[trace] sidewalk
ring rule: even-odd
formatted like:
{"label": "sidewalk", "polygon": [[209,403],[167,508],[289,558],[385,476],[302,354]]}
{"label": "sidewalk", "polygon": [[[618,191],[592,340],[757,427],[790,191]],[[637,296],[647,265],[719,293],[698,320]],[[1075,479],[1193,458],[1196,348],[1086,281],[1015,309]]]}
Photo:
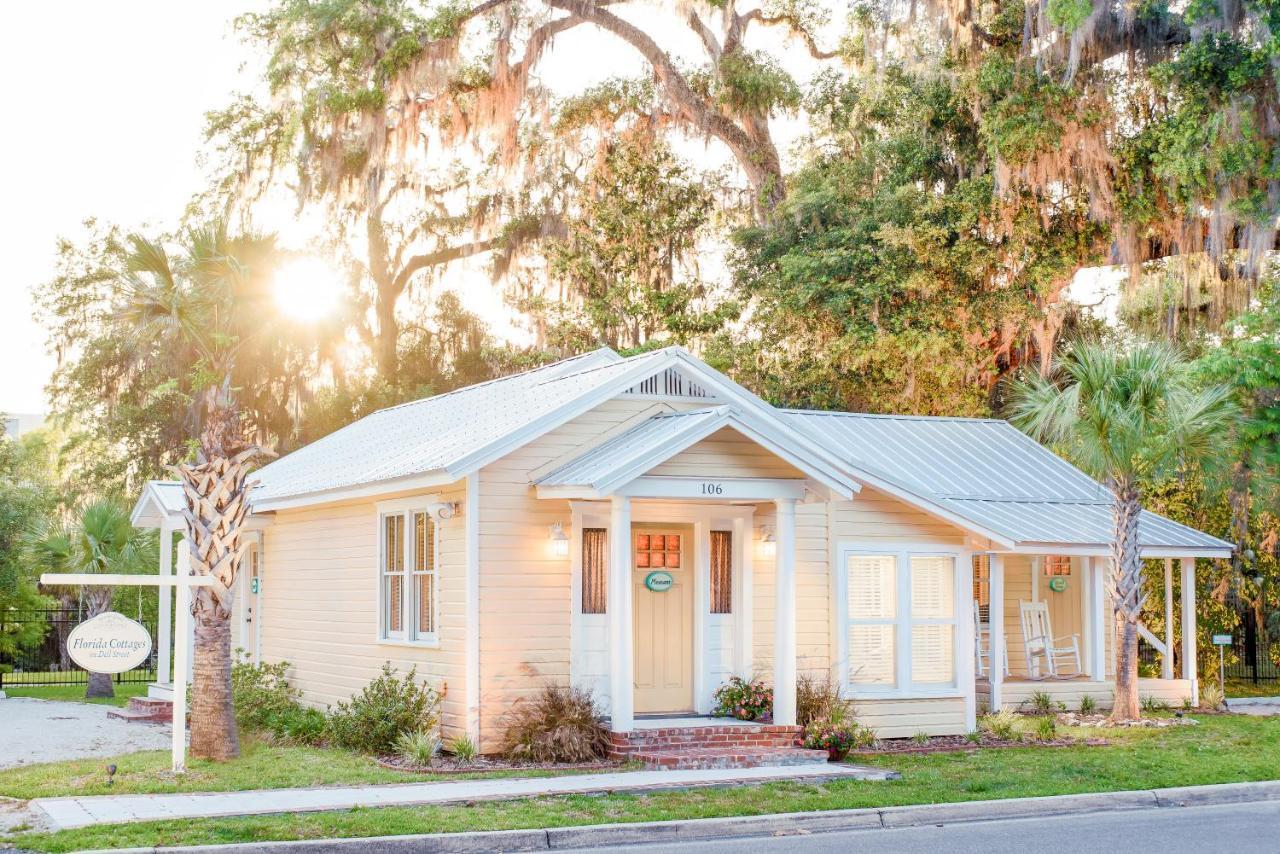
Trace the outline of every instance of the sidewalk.
{"label": "sidewalk", "polygon": [[836,779],[884,780],[897,778],[895,771],[837,763],[824,765],[766,767],[750,769],[718,769],[615,772],[544,778],[509,778],[340,787],[240,791],[215,793],[93,796],[32,799],[28,805],[48,818],[45,823],[53,830],[138,821],[167,820],[390,806],[427,805],[559,795],[654,791],[663,789],[726,786],[777,781],[816,781]]}

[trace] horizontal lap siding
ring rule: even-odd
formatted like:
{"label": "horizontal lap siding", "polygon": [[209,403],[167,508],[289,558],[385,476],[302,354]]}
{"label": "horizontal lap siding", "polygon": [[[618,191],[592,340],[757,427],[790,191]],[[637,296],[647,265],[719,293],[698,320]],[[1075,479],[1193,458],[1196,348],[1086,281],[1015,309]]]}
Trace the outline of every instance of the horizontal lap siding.
{"label": "horizontal lap siding", "polygon": [[743,478],[780,478],[803,479],[805,475],[786,461],[763,449],[751,440],[731,428],[724,428],[675,455],[649,471],[647,475],[662,476],[702,477],[714,474]]}
{"label": "horizontal lap siding", "polygon": [[534,696],[544,684],[568,684],[570,677],[571,574],[569,558],[552,555],[548,532],[554,523],[570,526],[570,509],[567,500],[539,500],[530,484],[531,472],[597,442],[601,436],[656,404],[650,399],[613,399],[484,468],[480,474],[480,614],[481,750],[492,753],[500,748],[503,716],[515,701]]}
{"label": "horizontal lap siding", "polygon": [[[264,661],[290,661],[289,681],[302,691],[302,700],[311,706],[324,707],[353,696],[378,675],[384,661],[403,672],[416,665],[419,676],[439,690],[448,687],[444,710],[444,737],[454,738],[462,724],[464,689],[463,651],[465,622],[465,564],[462,514],[440,523],[439,614],[440,649],[411,647],[377,643],[378,534],[376,502],[371,501],[326,507],[278,512],[264,535],[262,602],[262,649]],[[439,492],[442,500],[463,502],[464,494],[461,485]]]}
{"label": "horizontal lap siding", "polygon": [[901,738],[910,737],[922,732],[932,736],[960,734],[966,731],[963,698],[949,698],[865,700],[854,701],[858,722],[873,729],[879,738]]}
{"label": "horizontal lap siding", "polygon": [[[830,666],[830,582],[827,540],[827,515],[825,503],[798,504],[796,515],[797,672],[825,678]],[[754,670],[757,676],[771,679],[774,649],[775,559],[761,555],[760,531],[776,527],[776,513],[773,503],[758,504],[754,520],[753,544],[753,607]]]}

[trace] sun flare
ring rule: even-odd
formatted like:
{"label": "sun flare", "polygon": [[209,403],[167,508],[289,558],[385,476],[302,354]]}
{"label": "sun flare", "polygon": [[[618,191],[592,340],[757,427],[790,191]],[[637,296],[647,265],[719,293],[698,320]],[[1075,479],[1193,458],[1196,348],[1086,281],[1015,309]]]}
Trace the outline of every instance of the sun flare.
{"label": "sun flare", "polygon": [[300,322],[315,322],[331,314],[337,306],[344,286],[340,273],[321,259],[313,257],[303,257],[285,263],[276,274],[274,281],[275,301],[283,313]]}

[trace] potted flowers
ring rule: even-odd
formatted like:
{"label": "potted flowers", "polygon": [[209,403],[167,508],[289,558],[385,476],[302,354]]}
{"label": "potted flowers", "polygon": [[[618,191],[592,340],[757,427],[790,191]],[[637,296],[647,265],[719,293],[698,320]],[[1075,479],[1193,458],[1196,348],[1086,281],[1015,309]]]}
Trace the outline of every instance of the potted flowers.
{"label": "potted flowers", "polygon": [[834,762],[843,761],[853,748],[870,746],[875,740],[874,733],[868,728],[861,726],[852,720],[840,721],[825,719],[810,723],[805,729],[803,743],[806,748],[828,751],[829,760]]}
{"label": "potted flowers", "polygon": [[746,680],[735,676],[719,688],[714,695],[716,702],[715,715],[729,716],[746,721],[755,721],[767,717],[771,717],[773,696],[771,688],[758,679]]}

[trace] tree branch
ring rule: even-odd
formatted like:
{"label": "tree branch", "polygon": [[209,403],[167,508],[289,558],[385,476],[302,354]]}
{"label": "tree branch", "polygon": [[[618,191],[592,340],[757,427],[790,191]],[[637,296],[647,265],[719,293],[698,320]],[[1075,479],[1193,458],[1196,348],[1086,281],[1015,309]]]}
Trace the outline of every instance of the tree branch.
{"label": "tree branch", "polygon": [[413,275],[421,270],[477,255],[491,250],[499,244],[498,238],[488,238],[464,244],[446,247],[432,252],[411,256],[391,281],[397,295],[405,289]]}
{"label": "tree branch", "polygon": [[702,20],[695,9],[690,9],[687,21],[688,25],[701,39],[713,63],[718,63],[721,56],[721,48],[714,33],[710,29]]}
{"label": "tree branch", "polygon": [[[732,31],[734,43],[740,41],[741,35],[750,23],[757,22],[764,26],[786,26],[791,34],[800,38],[813,58],[820,60],[832,59],[839,55],[839,50],[825,51],[818,46],[813,34],[794,15],[786,14],[774,16],[766,16],[761,9],[756,8],[736,18]],[[726,52],[729,51],[729,38],[726,38]]]}

